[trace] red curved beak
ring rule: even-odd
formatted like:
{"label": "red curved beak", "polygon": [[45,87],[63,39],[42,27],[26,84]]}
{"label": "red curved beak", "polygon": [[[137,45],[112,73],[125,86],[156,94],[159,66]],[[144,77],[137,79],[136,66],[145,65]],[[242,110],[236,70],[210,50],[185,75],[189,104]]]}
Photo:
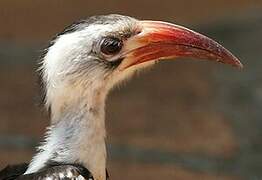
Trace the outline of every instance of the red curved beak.
{"label": "red curved beak", "polygon": [[235,56],[222,46],[218,43],[211,39],[203,35],[188,29],[187,28],[169,23],[158,21],[140,21],[139,27],[141,32],[127,40],[123,52],[124,57],[125,55],[125,60],[121,63],[120,68],[122,70],[134,65],[149,61],[163,59],[179,57],[190,57],[194,58],[211,60],[231,65],[240,68],[244,67],[239,60]]}

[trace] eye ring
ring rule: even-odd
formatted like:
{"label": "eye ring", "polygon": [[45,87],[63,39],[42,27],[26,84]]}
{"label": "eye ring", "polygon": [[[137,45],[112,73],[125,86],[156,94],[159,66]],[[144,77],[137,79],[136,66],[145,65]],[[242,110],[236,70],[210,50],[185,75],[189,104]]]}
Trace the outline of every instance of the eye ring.
{"label": "eye ring", "polygon": [[114,55],[121,51],[123,44],[123,42],[119,39],[115,37],[107,37],[103,39],[101,43],[100,49],[103,54],[108,55]]}

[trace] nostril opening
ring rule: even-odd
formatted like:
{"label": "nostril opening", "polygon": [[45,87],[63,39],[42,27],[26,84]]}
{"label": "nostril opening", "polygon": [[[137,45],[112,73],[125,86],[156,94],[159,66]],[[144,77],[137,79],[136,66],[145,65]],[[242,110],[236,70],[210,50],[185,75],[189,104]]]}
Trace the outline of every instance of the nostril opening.
{"label": "nostril opening", "polygon": [[134,35],[138,35],[138,34],[142,33],[142,29],[140,28],[136,28],[135,32],[134,30]]}
{"label": "nostril opening", "polygon": [[143,33],[142,32],[141,28],[140,30],[137,31],[137,34]]}

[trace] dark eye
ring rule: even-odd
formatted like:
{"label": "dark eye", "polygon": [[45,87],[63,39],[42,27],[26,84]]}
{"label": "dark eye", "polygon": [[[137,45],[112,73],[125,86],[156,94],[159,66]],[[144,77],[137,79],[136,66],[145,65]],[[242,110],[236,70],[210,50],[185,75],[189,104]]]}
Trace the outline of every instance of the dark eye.
{"label": "dark eye", "polygon": [[113,55],[121,51],[123,45],[122,41],[117,38],[112,37],[108,37],[104,39],[103,40],[101,46],[101,52],[107,55]]}

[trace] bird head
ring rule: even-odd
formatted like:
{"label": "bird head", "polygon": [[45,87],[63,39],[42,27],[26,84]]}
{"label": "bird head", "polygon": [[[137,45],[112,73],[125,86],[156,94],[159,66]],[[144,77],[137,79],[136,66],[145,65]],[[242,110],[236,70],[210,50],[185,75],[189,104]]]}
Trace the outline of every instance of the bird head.
{"label": "bird head", "polygon": [[87,91],[87,89],[95,91],[101,89],[109,89],[115,84],[131,75],[136,71],[156,62],[157,60],[168,59],[175,59],[178,57],[187,57],[210,60],[232,65],[240,68],[243,66],[238,59],[222,46],[213,40],[205,36],[184,27],[169,23],[160,21],[142,21],[130,17],[119,15],[109,15],[105,16],[95,16],[72,25],[59,34],[50,47],[43,61],[43,72],[44,80],[47,86],[47,95],[50,99],[58,93],[59,95],[59,90],[65,94],[64,98],[71,98],[68,94],[73,88],[77,94]]}
{"label": "bird head", "polygon": [[46,91],[46,105],[51,111],[51,120],[53,125],[46,142],[50,142],[41,149],[48,149],[37,155],[31,164],[28,172],[32,173],[43,167],[44,159],[48,159],[52,151],[57,151],[56,156],[50,159],[60,162],[79,162],[86,166],[96,179],[105,179],[105,166],[106,154],[104,142],[105,135],[104,114],[105,99],[108,91],[116,84],[132,75],[136,71],[153,64],[158,60],[167,59],[175,59],[178,57],[187,57],[210,60],[232,65],[240,68],[243,66],[238,59],[223,47],[213,40],[205,36],[181,26],[169,23],[158,21],[142,21],[130,17],[118,15],[108,15],[106,16],[95,16],[79,22],[72,25],[67,28],[54,39],[43,58],[41,69]]}

